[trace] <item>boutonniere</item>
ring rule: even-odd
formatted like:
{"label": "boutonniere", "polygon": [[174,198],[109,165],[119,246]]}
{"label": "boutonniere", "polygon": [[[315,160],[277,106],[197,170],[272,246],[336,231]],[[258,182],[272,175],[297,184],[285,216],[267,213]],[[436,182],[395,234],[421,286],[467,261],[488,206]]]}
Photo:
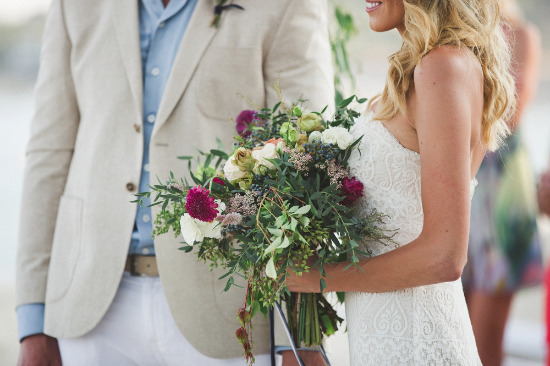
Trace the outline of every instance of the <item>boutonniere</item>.
{"label": "boutonniere", "polygon": [[229,0],[216,0],[216,5],[214,8],[214,16],[211,23],[211,26],[218,28],[221,15],[222,12],[230,8],[236,8],[241,10],[245,10],[242,6],[235,4],[231,3],[226,5],[226,4]]}

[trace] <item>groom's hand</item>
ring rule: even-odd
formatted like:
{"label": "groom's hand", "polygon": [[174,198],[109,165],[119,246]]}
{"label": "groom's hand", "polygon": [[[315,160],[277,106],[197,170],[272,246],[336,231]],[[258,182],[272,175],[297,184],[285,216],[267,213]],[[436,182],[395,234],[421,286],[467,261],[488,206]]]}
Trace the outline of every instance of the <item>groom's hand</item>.
{"label": "groom's hand", "polygon": [[[327,366],[320,352],[316,351],[299,351],[298,352],[301,359],[304,365],[309,366]],[[282,357],[282,366],[299,366],[298,362],[292,350],[291,350],[281,352]]]}
{"label": "groom's hand", "polygon": [[21,343],[19,358],[17,365],[20,366],[61,366],[62,364],[57,339],[43,334],[36,334],[23,339]]}

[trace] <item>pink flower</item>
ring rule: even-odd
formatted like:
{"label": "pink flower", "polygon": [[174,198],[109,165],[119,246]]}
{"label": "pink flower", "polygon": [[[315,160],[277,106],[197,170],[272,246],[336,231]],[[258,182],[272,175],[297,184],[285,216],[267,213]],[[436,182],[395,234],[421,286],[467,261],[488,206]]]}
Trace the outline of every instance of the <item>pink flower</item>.
{"label": "pink flower", "polygon": [[342,182],[342,188],[341,186],[342,193],[345,198],[341,202],[342,205],[350,206],[356,200],[363,195],[363,191],[364,187],[362,183],[354,177],[350,179],[349,177],[345,177]]}
{"label": "pink flower", "polygon": [[190,189],[187,195],[187,199],[185,207],[188,213],[192,218],[206,222],[211,222],[215,219],[218,214],[218,205],[215,201],[215,197],[209,197],[210,191],[200,186],[198,186]]}
{"label": "pink flower", "polygon": [[249,128],[253,121],[256,113],[256,111],[252,110],[244,110],[236,117],[236,130],[239,135],[244,138],[248,137],[251,133]]}

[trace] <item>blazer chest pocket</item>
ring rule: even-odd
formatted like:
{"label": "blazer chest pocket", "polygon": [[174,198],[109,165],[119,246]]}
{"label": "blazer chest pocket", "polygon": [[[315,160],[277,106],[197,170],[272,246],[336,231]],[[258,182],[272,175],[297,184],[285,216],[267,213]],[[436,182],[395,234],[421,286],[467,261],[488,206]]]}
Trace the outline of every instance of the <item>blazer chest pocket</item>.
{"label": "blazer chest pocket", "polygon": [[246,98],[263,107],[265,92],[261,54],[261,49],[245,48],[236,48],[213,46],[208,50],[199,67],[195,87],[198,107],[201,113],[208,117],[223,120],[234,119],[242,109],[252,109],[256,107],[250,104]]}
{"label": "blazer chest pocket", "polygon": [[62,298],[67,292],[72,282],[76,266],[79,258],[81,242],[82,216],[82,199],[70,196],[62,196],[60,202],[56,222],[49,268],[47,285],[46,302],[50,303],[55,302]]}

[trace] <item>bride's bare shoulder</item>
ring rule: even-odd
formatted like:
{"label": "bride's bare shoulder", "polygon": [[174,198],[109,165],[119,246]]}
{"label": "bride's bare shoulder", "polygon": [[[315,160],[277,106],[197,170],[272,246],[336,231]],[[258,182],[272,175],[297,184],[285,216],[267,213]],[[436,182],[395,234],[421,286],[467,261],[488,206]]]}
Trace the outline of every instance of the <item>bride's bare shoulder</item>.
{"label": "bride's bare shoulder", "polygon": [[449,83],[457,83],[461,85],[465,83],[482,81],[483,77],[483,73],[481,65],[479,61],[472,51],[464,47],[446,46],[440,46],[433,49],[425,55],[415,69],[414,74],[414,81],[415,85],[422,85],[425,83],[432,83],[439,81]]}
{"label": "bride's bare shoulder", "polygon": [[430,96],[430,103],[437,102],[439,96],[444,99],[448,98],[461,92],[463,98],[469,96],[468,101],[483,100],[483,71],[480,63],[475,55],[469,49],[450,46],[440,46],[427,53],[416,67],[414,71],[414,88],[417,95],[422,96]]}

